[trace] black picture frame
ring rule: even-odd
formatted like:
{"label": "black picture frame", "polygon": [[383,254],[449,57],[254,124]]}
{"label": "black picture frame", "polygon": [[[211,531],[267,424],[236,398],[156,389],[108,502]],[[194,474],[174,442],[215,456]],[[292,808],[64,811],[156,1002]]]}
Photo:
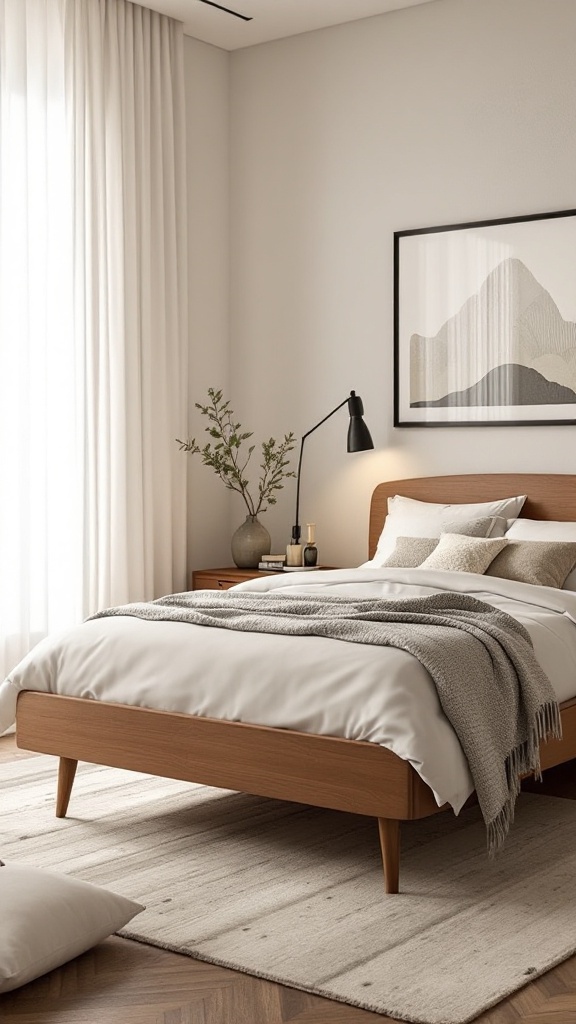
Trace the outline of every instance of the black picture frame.
{"label": "black picture frame", "polygon": [[576,209],[399,231],[394,233],[394,427],[576,425]]}

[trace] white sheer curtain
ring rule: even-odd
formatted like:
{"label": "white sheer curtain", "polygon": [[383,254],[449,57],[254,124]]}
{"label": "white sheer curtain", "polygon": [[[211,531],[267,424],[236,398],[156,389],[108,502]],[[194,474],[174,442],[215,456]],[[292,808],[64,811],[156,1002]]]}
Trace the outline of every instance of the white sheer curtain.
{"label": "white sheer curtain", "polygon": [[2,676],[43,635],[76,622],[100,607],[182,589],[185,584],[185,462],[174,441],[186,423],[186,241],[183,43],[181,24],[124,0],[0,0],[0,656]]}

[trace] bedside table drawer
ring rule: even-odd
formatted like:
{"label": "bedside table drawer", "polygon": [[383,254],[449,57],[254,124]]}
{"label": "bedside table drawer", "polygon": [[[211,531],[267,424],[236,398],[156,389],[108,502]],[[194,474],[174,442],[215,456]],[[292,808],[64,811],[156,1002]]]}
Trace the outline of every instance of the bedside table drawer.
{"label": "bedside table drawer", "polygon": [[272,574],[256,570],[225,567],[220,569],[215,569],[197,570],[192,573],[192,590],[205,589],[226,590],[236,584],[254,579],[263,576]]}
{"label": "bedside table drawer", "polygon": [[[235,567],[225,567],[217,569],[196,570],[192,572],[191,589],[196,590],[203,589],[226,590],[239,583],[271,575],[279,575],[279,570],[263,571],[255,569],[242,569]],[[316,569],[331,569],[335,567],[321,565]]]}

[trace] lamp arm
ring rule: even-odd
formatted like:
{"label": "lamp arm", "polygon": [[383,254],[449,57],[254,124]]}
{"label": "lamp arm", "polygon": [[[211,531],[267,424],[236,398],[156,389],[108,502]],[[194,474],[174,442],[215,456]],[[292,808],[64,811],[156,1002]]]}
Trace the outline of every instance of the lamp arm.
{"label": "lamp arm", "polygon": [[307,437],[316,430],[337,412],[341,408],[349,402],[349,396],[302,436],[301,441],[297,473],[296,506],[295,522],[292,528],[292,543],[299,543],[301,530],[299,522],[299,511],[300,483],[301,471],[304,443]]}
{"label": "lamp arm", "polygon": [[302,440],[302,445],[306,437],[317,429],[325,422],[330,418],[341,408],[348,403],[350,396],[347,396],[344,400],[322,419],[313,427],[303,435]]}

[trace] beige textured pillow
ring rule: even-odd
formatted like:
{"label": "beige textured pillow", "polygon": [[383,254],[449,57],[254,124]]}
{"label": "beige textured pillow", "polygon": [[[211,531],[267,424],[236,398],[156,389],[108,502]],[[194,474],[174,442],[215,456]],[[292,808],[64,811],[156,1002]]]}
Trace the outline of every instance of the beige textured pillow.
{"label": "beige textured pillow", "polygon": [[396,538],[395,550],[381,563],[382,567],[394,567],[411,568],[418,567],[432,552],[439,542],[439,538],[401,537]]}
{"label": "beige textured pillow", "polygon": [[[508,521],[500,516],[480,516],[468,519],[460,517],[452,518],[446,513],[419,514],[414,516],[408,512],[392,511],[388,514],[374,558],[363,564],[363,567],[380,567],[391,564],[386,561],[393,553],[398,536],[407,537],[439,538],[443,532],[454,533],[462,533],[470,536],[491,537],[503,537]],[[414,502],[417,506],[424,503]]]}
{"label": "beige textured pillow", "polygon": [[[507,528],[506,536],[508,540],[529,541],[535,541],[576,542],[576,522],[570,521],[530,520],[523,518],[511,522]],[[576,592],[576,570],[573,569],[563,583],[562,588]]]}
{"label": "beige textured pillow", "polygon": [[[401,536],[396,538],[395,549],[381,564],[382,567],[397,567],[408,568],[419,567],[438,545],[438,538],[427,537]],[[467,535],[472,537],[503,536],[506,521],[501,517],[485,517],[463,522],[446,524],[440,535],[447,533]]]}
{"label": "beige textured pillow", "polygon": [[490,566],[487,574],[500,578],[537,585],[560,588],[576,565],[576,542],[550,541],[521,541],[509,540],[505,550],[499,553]]}
{"label": "beige textured pillow", "polygon": [[447,533],[442,535],[436,548],[421,564],[420,568],[483,574],[494,559],[506,546],[508,542],[503,538],[479,538],[460,535],[452,533]]}

